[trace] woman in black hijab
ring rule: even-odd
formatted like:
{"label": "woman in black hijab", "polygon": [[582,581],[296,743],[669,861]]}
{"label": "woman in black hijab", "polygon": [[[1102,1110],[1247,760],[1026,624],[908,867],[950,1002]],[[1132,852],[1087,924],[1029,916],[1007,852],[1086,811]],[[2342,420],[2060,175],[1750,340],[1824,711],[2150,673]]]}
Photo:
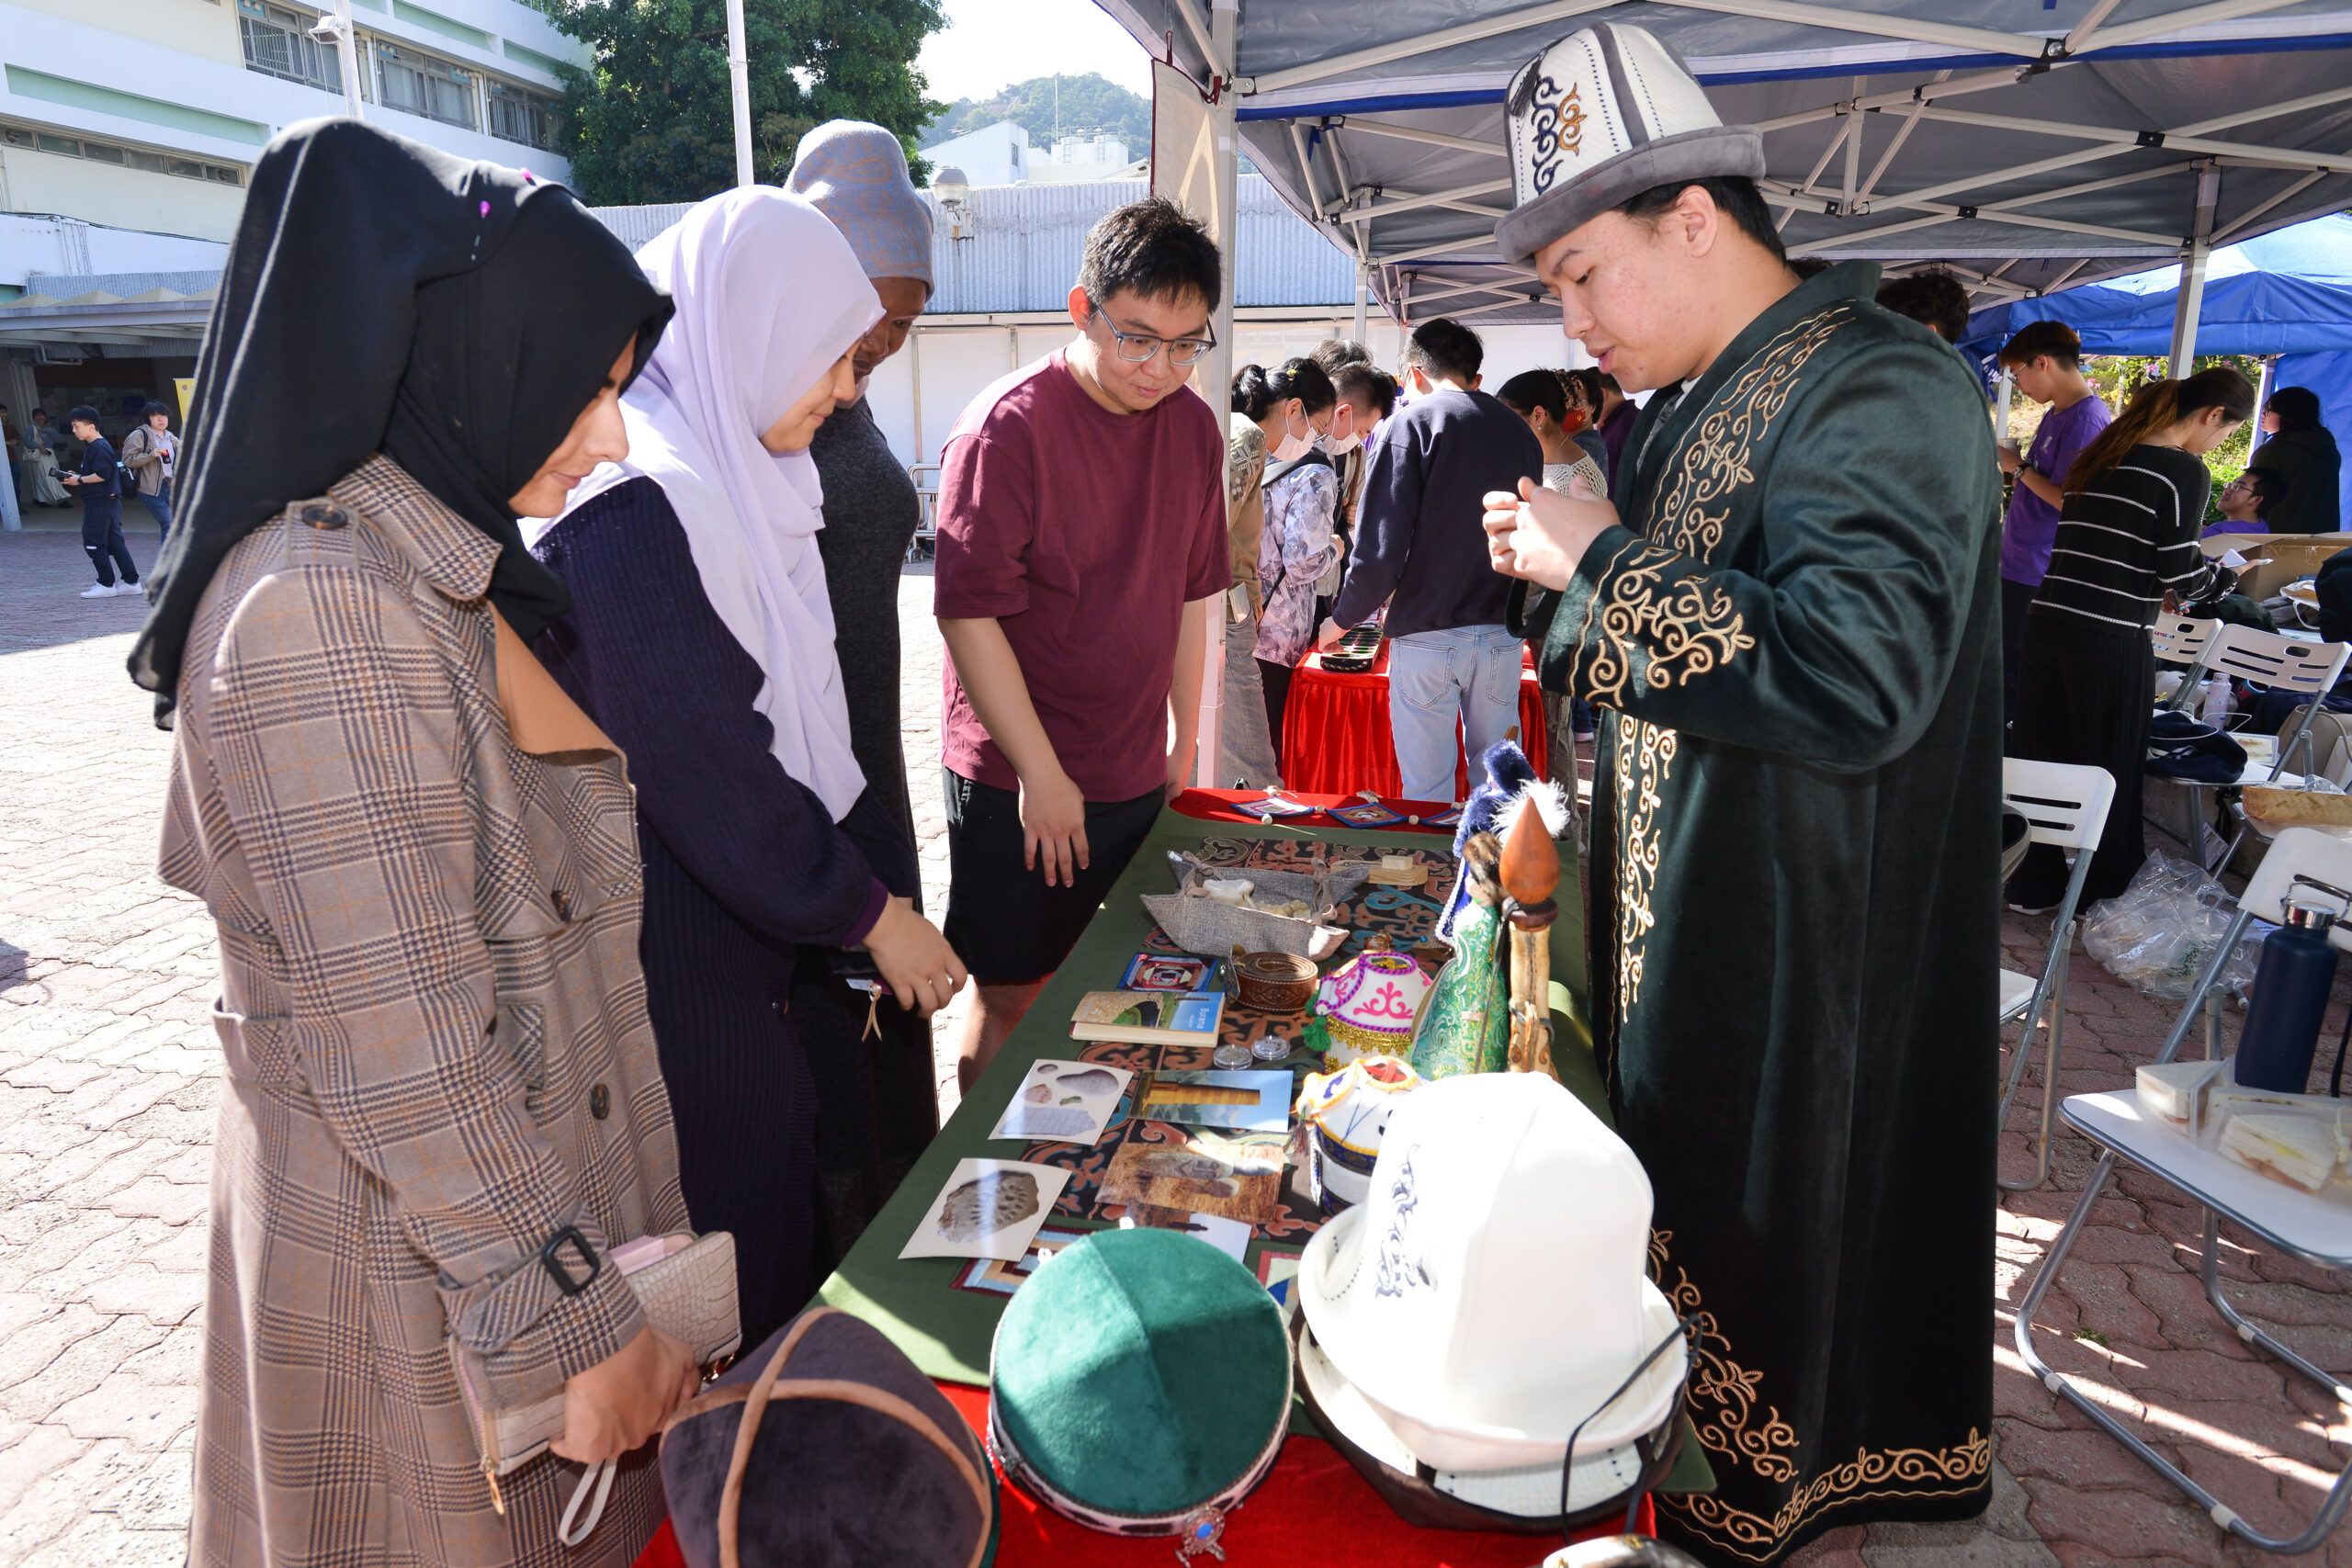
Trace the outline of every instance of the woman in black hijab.
{"label": "woman in black hijab", "polygon": [[[184,525],[175,530],[130,668],[176,732],[161,863],[164,879],[204,898],[220,926],[223,990],[215,1016],[228,1066],[212,1198],[206,1367],[189,1557],[195,1564],[370,1562],[627,1565],[660,1522],[659,1479],[639,1447],[695,1382],[689,1349],[647,1324],[612,1249],[685,1227],[670,1113],[647,1021],[637,951],[642,877],[623,761],[525,649],[568,594],[520,546],[516,515],[553,515],[590,468],[627,454],[617,402],[670,314],[626,250],[561,188],[340,119],[294,127],[262,155],[199,364]],[[562,1414],[552,1452],[513,1462],[474,1415],[551,1403]],[[579,1550],[560,1544],[558,1517],[587,1461],[621,1461],[601,1526]]]}

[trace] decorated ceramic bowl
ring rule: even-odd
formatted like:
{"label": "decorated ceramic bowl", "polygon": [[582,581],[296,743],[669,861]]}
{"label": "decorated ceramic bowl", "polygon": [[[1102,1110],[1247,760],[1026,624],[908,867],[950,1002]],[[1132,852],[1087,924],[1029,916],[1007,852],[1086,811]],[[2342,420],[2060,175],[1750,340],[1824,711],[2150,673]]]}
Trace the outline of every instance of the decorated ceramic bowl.
{"label": "decorated ceramic bowl", "polygon": [[1334,1071],[1361,1057],[1374,1055],[1402,1060],[1409,1057],[1419,1013],[1432,983],[1411,954],[1383,949],[1369,949],[1327,975],[1317,988],[1314,1010],[1325,1036],[1325,1066]]}
{"label": "decorated ceramic bowl", "polygon": [[1314,1195],[1328,1214],[1364,1201],[1388,1118],[1406,1095],[1422,1087],[1424,1081],[1409,1065],[1385,1056],[1361,1057],[1337,1071],[1307,1077],[1296,1105],[1297,1117],[1307,1134],[1309,1179]]}

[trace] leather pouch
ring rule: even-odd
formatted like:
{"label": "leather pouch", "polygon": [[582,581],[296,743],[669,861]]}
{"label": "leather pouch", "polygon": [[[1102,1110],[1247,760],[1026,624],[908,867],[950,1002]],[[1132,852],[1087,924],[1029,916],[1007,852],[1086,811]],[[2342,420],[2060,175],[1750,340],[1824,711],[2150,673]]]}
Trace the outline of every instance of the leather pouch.
{"label": "leather pouch", "polygon": [[[716,1230],[697,1236],[686,1232],[626,1245],[612,1251],[649,1322],[688,1346],[699,1366],[707,1368],[735,1355],[741,1342],[733,1236]],[[447,1344],[484,1473],[499,1513],[505,1511],[496,1481],[546,1453],[564,1428],[564,1393],[560,1391],[530,1405],[498,1407],[488,1403],[489,1382],[481,1356],[452,1337]],[[566,1546],[578,1545],[594,1529],[612,1484],[613,1464],[606,1461],[589,1467],[565,1510],[559,1534]],[[586,1517],[574,1522],[584,1502],[589,1504]]]}

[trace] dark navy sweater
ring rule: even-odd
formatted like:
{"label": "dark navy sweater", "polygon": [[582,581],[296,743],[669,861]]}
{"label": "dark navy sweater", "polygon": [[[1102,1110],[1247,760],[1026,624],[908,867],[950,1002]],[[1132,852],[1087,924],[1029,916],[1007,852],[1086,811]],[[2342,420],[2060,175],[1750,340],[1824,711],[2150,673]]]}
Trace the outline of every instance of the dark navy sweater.
{"label": "dark navy sweater", "polygon": [[797,1310],[823,1275],[815,1187],[818,1094],[792,1006],[803,947],[837,947],[860,940],[879,916],[888,891],[911,897],[919,885],[914,849],[870,787],[838,826],[814,793],[789,776],[769,750],[773,728],[753,705],[763,672],[710,607],[678,518],[656,482],[638,478],[592,499],[545,535],[534,552],[564,579],[576,602],[537,642],[539,659],[625,753],[637,797],[646,874],[641,948],[647,1002],[676,1124],[682,1186],[695,1228],[736,1235],[739,1297],[746,1336],[763,1337]]}
{"label": "dark navy sweater", "polygon": [[869,791],[837,827],[820,797],[786,773],[770,750],[773,728],[753,704],[764,680],[757,663],[727,629],[705,595],[684,533],[658,483],[639,478],[605,491],[557,524],[534,550],[571,589],[575,608],[543,635],[537,651],[559,681],[624,751],[644,824],[734,919],[776,942],[838,947],[863,940],[889,892],[911,897],[920,884],[913,853]]}
{"label": "dark navy sweater", "polygon": [[1515,489],[1521,478],[1543,479],[1543,447],[1524,420],[1487,393],[1442,389],[1382,423],[1369,460],[1359,513],[1355,549],[1330,618],[1342,628],[1361,625],[1394,595],[1385,628],[1388,636],[1505,623],[1511,581],[1492,570],[1483,524],[1485,493]]}

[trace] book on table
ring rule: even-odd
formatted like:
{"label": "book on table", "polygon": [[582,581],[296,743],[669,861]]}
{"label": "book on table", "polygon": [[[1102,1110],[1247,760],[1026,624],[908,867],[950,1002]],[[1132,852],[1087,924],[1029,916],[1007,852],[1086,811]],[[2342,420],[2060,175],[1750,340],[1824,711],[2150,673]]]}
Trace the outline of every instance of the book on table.
{"label": "book on table", "polygon": [[1087,992],[1073,1012],[1069,1037],[1080,1041],[1208,1046],[1216,1043],[1225,998],[1220,991],[1182,993],[1140,990]]}

